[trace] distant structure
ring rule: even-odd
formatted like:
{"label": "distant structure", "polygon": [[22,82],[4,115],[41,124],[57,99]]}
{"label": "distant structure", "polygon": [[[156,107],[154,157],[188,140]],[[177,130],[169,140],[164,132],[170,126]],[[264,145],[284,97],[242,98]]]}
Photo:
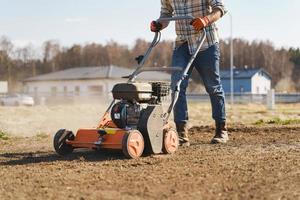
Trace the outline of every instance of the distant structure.
{"label": "distant structure", "polygon": [[[259,94],[267,94],[268,92],[271,88],[271,78],[270,74],[265,71],[261,68],[249,69],[246,67],[243,69],[234,69],[234,93],[238,93]],[[225,93],[230,93],[230,70],[221,70],[220,72],[222,83]]]}
{"label": "distant structure", "polygon": [[8,82],[6,81],[0,81],[0,96],[2,94],[6,94],[8,91]]}
{"label": "distant structure", "polygon": [[[25,92],[35,97],[65,97],[84,96],[89,97],[94,95],[97,96],[101,95],[103,96],[107,96],[111,93],[112,88],[116,83],[125,82],[128,80],[121,77],[130,75],[133,71],[133,69],[126,68],[117,66],[97,66],[95,67],[78,67],[41,75],[29,78],[23,80],[24,92]],[[170,81],[170,75],[166,73],[160,72],[147,72],[140,74],[139,78],[145,80],[153,80]]]}

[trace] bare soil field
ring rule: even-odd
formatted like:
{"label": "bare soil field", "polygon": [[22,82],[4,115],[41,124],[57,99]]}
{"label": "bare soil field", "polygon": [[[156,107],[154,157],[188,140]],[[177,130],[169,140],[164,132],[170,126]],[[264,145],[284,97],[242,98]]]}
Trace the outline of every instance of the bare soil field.
{"label": "bare soil field", "polygon": [[[192,112],[191,135],[192,146],[180,148],[175,155],[160,155],[145,157],[135,160],[124,159],[122,153],[118,152],[92,151],[76,151],[71,155],[64,157],[59,156],[54,153],[52,145],[53,135],[51,131],[59,126],[63,126],[65,120],[67,128],[74,126],[87,125],[97,122],[100,113],[98,107],[88,110],[86,106],[75,106],[75,112],[71,106],[64,107],[38,108],[0,108],[0,129],[13,132],[0,140],[0,199],[300,199],[300,140],[299,105],[279,105],[275,111],[267,111],[263,106],[247,105],[241,105],[229,111],[229,120],[230,142],[225,145],[211,145],[210,140],[213,135],[212,123],[209,117],[210,108],[206,105],[191,105]],[[35,134],[29,135],[36,128],[40,128]],[[27,134],[22,135],[22,126]],[[58,113],[58,120],[54,117]],[[67,113],[65,118],[62,113]],[[15,127],[10,129],[10,124]],[[47,114],[43,119],[43,114]],[[87,114],[91,114],[84,119]]]}

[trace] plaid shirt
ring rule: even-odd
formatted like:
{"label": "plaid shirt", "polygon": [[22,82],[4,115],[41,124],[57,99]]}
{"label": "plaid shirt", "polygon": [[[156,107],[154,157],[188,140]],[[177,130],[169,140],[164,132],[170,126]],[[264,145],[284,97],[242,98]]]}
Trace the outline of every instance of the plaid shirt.
{"label": "plaid shirt", "polygon": [[[161,0],[161,17],[182,16],[189,15],[195,17],[202,17],[206,16],[211,13],[215,8],[219,9],[222,13],[222,17],[226,12],[224,5],[223,0]],[[190,22],[184,20],[182,21],[176,21],[176,30],[177,38],[175,44],[177,47],[183,43],[188,42],[190,53],[193,54],[196,50],[199,44],[199,39],[201,35],[202,31],[199,32],[195,31],[193,27],[189,24]],[[206,39],[201,49],[202,50],[206,49],[212,45],[219,42],[219,38],[216,25],[214,22],[205,28],[207,35]]]}

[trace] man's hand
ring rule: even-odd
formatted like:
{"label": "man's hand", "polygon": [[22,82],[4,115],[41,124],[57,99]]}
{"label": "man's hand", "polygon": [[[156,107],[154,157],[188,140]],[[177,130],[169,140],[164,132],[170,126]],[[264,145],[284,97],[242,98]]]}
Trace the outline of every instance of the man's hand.
{"label": "man's hand", "polygon": [[154,21],[152,21],[150,27],[151,31],[154,32],[160,32],[158,31],[162,30],[162,24],[158,22]]}
{"label": "man's hand", "polygon": [[200,31],[201,30],[210,24],[210,21],[206,15],[205,17],[201,17],[193,19],[190,24],[191,25],[193,26],[196,31]]}

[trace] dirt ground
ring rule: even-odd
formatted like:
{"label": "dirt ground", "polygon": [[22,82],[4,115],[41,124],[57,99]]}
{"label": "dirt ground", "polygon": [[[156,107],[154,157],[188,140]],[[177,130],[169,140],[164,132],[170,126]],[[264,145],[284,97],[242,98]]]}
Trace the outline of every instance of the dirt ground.
{"label": "dirt ground", "polygon": [[[126,160],[120,152],[77,151],[66,157],[57,156],[53,151],[52,142],[53,136],[49,134],[40,134],[26,137],[13,135],[4,140],[0,140],[0,199],[137,199],[300,199],[300,123],[287,123],[291,121],[272,121],[274,113],[282,118],[290,116],[297,120],[300,115],[295,111],[295,107],[286,106],[284,111],[279,109],[270,113],[262,108],[243,110],[241,107],[238,111],[242,117],[246,113],[253,118],[244,124],[233,122],[229,124],[230,142],[225,145],[209,145],[210,140],[213,135],[213,129],[210,123],[206,123],[204,118],[194,118],[193,126],[190,130],[192,145],[188,147],[180,148],[175,155],[159,155],[141,158],[137,160]],[[36,119],[32,120],[27,126],[35,126]],[[24,108],[20,108],[14,112],[24,112]],[[29,117],[35,111],[26,111]],[[9,111],[2,108],[2,114]],[[239,118],[237,112],[232,116]],[[199,106],[199,109],[205,110],[204,107]]]}

